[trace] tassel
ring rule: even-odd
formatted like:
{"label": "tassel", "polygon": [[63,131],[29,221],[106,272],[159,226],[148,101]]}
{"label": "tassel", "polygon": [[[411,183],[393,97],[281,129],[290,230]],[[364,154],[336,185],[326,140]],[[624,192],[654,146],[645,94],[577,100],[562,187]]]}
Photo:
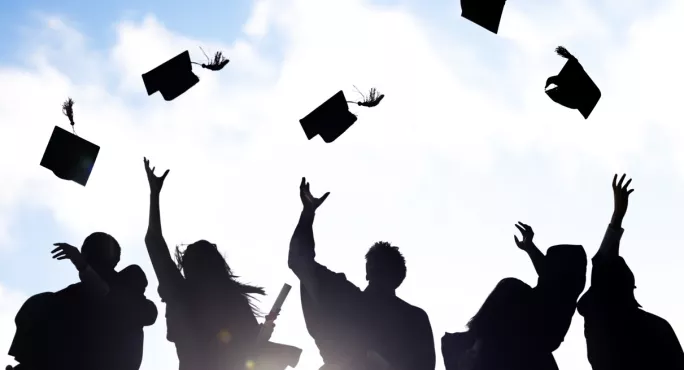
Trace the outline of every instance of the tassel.
{"label": "tassel", "polygon": [[201,47],[200,48],[207,59],[208,63],[204,64],[193,62],[191,63],[201,65],[202,68],[208,69],[214,71],[218,71],[224,68],[229,62],[229,60],[223,56],[222,52],[216,52],[212,61],[210,59]]}
{"label": "tassel", "polygon": [[360,106],[373,107],[377,106],[384,97],[384,94],[380,94],[375,88],[371,88],[368,96],[365,96],[354,86],[356,90],[362,97],[363,101],[358,102],[350,101],[346,101],[349,103],[355,103]]}
{"label": "tassel", "polygon": [[558,55],[564,58],[572,60],[576,60],[576,59],[566,48],[562,46],[558,46],[555,50]]}
{"label": "tassel", "polygon": [[62,111],[64,115],[68,117],[69,120],[72,127],[72,131],[73,131],[75,135],[75,124],[73,114],[73,109],[74,101],[70,98],[69,97],[67,101],[63,103],[62,107]]}

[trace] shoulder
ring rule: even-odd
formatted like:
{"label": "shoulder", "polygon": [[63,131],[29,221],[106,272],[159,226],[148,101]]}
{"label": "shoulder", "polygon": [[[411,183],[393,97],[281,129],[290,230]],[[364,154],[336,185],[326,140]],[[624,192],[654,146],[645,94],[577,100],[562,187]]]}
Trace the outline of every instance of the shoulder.
{"label": "shoulder", "polygon": [[410,316],[416,320],[425,321],[429,321],[429,317],[425,310],[419,307],[413,305],[409,303],[398,297],[397,298],[398,304],[401,306],[406,315]]}

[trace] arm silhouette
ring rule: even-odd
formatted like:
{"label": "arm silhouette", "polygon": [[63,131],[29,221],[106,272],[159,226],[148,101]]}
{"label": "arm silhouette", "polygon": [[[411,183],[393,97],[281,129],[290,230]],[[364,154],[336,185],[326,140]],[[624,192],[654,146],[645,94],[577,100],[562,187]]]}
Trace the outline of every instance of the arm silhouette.
{"label": "arm silhouette", "polygon": [[406,364],[406,370],[434,370],[436,365],[436,357],[434,337],[428,315],[421,309],[419,309],[416,322],[415,341],[415,353],[410,364]]}
{"label": "arm silhouette", "polygon": [[624,173],[617,183],[617,175],[614,176],[612,184],[614,200],[614,209],[610,224],[607,229],[596,257],[602,257],[606,259],[618,258],[619,254],[620,240],[624,231],[622,227],[622,222],[627,210],[629,196],[635,189],[627,190],[632,180],[630,179],[623,185],[625,177]]}
{"label": "arm silhouette", "polygon": [[[160,286],[171,287],[176,286],[183,278],[172,258],[162,232],[160,212],[160,192],[164,181],[170,170],[167,170],[161,177],[157,177],[154,173],[154,168],[150,169],[149,162],[145,157],[145,166],[150,189],[150,201],[148,229],[145,238],[145,242],[149,256]],[[162,292],[166,289],[160,289]]]}
{"label": "arm silhouette", "polygon": [[300,185],[300,197],[303,203],[303,207],[298,224],[291,239],[288,260],[288,266],[295,274],[309,293],[315,298],[317,294],[318,285],[317,278],[317,271],[320,265],[315,260],[315,244],[313,232],[313,223],[316,209],[323,203],[328,196],[329,192],[325,194],[320,198],[314,198],[304,177]]}
{"label": "arm silhouette", "polygon": [[536,246],[533,241],[534,233],[531,227],[519,221],[515,226],[521,233],[523,237],[522,241],[519,240],[517,236],[514,236],[515,243],[519,248],[527,253],[531,260],[538,276],[542,276],[544,274],[545,256]]}

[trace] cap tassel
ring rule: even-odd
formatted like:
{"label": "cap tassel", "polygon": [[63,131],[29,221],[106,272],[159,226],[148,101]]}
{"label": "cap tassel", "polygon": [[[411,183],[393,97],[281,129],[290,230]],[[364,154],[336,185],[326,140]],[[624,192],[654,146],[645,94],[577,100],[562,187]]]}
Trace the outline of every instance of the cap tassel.
{"label": "cap tassel", "polygon": [[72,130],[75,136],[75,124],[73,114],[73,109],[74,101],[70,98],[69,97],[67,101],[63,103],[62,107],[62,111],[64,115],[68,117],[69,120],[72,127]]}
{"label": "cap tassel", "polygon": [[571,60],[576,60],[576,59],[566,48],[562,46],[558,46],[555,50],[558,55],[564,58]]}
{"label": "cap tassel", "polygon": [[371,88],[368,96],[364,96],[355,85],[354,87],[357,92],[362,96],[363,100],[358,102],[352,101],[346,101],[349,103],[354,103],[360,106],[370,107],[374,107],[378,105],[385,95],[378,92],[376,88]]}
{"label": "cap tassel", "polygon": [[208,69],[212,71],[218,71],[222,69],[229,63],[228,59],[224,57],[221,51],[216,52],[212,61],[210,59],[201,47],[200,48],[207,59],[209,63],[203,64],[192,62],[194,64],[201,65],[202,68]]}

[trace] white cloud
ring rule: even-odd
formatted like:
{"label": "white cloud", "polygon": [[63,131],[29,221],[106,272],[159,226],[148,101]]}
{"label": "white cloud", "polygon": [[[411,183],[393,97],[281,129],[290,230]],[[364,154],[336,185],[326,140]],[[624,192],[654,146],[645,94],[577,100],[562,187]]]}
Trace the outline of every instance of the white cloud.
{"label": "white cloud", "polygon": [[[0,220],[10,221],[20,205],[46,206],[68,234],[78,241],[94,230],[107,230],[123,242],[127,263],[140,263],[151,274],[142,242],[147,220],[147,193],[142,160],[145,155],[160,169],[172,168],[162,198],[164,228],[169,245],[207,238],[222,246],[237,273],[277,294],[284,280],[296,286],[285,264],[287,244],[300,209],[297,191],[300,176],[307,176],[315,193],[332,192],[315,223],[321,261],[363,285],[363,252],[373,241],[387,239],[401,246],[409,262],[409,276],[400,294],[429,312],[438,344],[443,331],[459,329],[475,311],[498,279],[507,273],[535,283],[531,266],[512,244],[512,224],[520,218],[536,227],[540,246],[567,242],[584,244],[589,254],[594,252],[610,212],[610,172],[627,167],[639,186],[630,209],[642,229],[624,237],[645,243],[656,230],[663,246],[682,238],[649,219],[649,211],[673,217],[684,202],[677,192],[683,167],[649,164],[672,157],[684,162],[684,151],[673,144],[682,138],[677,101],[681,95],[668,81],[682,81],[681,52],[674,47],[683,7],[675,2],[655,18],[636,22],[626,45],[615,44],[613,31],[586,2],[558,1],[557,6],[530,13],[512,5],[503,19],[500,43],[512,52],[499,62],[515,73],[493,82],[499,71],[488,71],[472,53],[472,44],[431,40],[417,18],[402,9],[371,7],[363,1],[260,0],[243,29],[248,38],[225,42],[192,39],[167,29],[153,17],[118,24],[116,44],[103,56],[90,50],[88,40],[66,23],[50,17],[45,32],[34,35],[35,52],[28,66],[0,68],[0,165],[5,176],[0,189]],[[67,126],[58,106],[68,95],[76,100],[76,132],[102,148],[87,188],[60,181],[38,165],[53,125]],[[357,123],[334,144],[323,144],[318,137],[308,143],[297,121],[341,88],[352,99],[352,83],[364,89],[376,87],[388,96],[377,109],[351,108],[360,115]],[[197,45],[208,51],[224,50],[232,62],[220,73],[197,70],[201,82],[175,101],[166,102],[157,94],[147,98],[140,75],[187,48],[195,60],[204,58]],[[564,65],[552,48],[567,42],[602,90],[603,97],[589,120],[550,101],[543,92],[543,82]],[[300,368],[313,369],[321,362],[303,326],[296,288],[284,309],[274,339],[306,348]],[[166,340],[162,305],[159,321],[147,334],[144,370],[173,365],[175,350]],[[561,368],[588,369],[579,316],[557,357]],[[656,274],[649,252],[626,248],[645,291],[657,292],[665,276]],[[684,323],[675,316],[684,306],[682,300],[651,294],[649,303],[681,333]],[[276,59],[260,42],[269,37],[278,37],[282,55]],[[665,191],[651,178],[676,179]],[[466,81],[473,75],[488,79],[480,87]],[[660,251],[672,261],[682,261],[682,253]],[[518,91],[514,105],[501,91]],[[649,139],[662,139],[655,152]],[[156,296],[154,281],[148,295]],[[265,309],[274,297],[263,299]],[[438,346],[438,368],[443,368]],[[1,328],[12,324],[3,318]]]}

